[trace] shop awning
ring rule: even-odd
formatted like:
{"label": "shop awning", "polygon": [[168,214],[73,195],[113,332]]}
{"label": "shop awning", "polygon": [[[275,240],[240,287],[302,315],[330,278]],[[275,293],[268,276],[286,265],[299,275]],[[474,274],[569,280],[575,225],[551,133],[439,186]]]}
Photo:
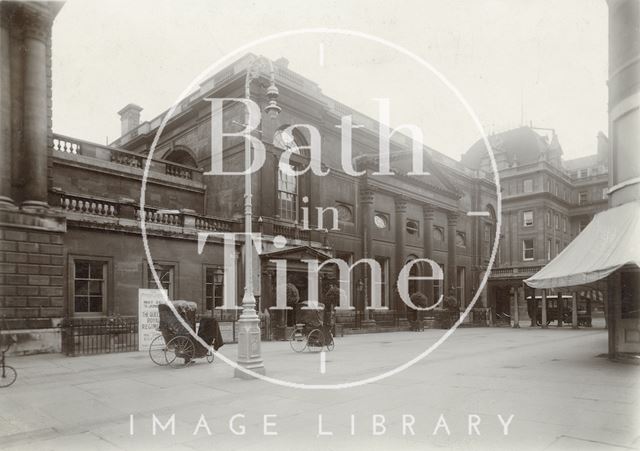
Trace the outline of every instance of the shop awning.
{"label": "shop awning", "polygon": [[555,258],[533,276],[524,281],[533,288],[556,288],[589,284],[606,277],[619,268],[627,264],[634,264],[640,267],[640,202],[629,202],[596,215],[588,226]]}

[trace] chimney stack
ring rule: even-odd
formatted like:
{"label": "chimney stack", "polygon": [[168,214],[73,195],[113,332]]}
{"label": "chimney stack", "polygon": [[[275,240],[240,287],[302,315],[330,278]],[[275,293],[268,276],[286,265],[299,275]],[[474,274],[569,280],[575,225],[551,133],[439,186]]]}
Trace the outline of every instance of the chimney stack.
{"label": "chimney stack", "polygon": [[120,115],[121,123],[121,136],[123,136],[133,129],[139,126],[140,122],[140,112],[144,109],[138,105],[132,104],[128,104],[117,113]]}

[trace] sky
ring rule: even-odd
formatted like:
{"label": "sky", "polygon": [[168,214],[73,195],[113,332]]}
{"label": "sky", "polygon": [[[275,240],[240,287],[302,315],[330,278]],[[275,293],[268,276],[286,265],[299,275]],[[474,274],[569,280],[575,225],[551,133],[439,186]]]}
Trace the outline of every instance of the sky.
{"label": "sky", "polygon": [[428,63],[442,78],[410,57],[386,45],[356,36],[321,33],[276,38],[250,49],[253,53],[289,59],[289,68],[318,83],[323,93],[372,117],[378,119],[378,98],[389,98],[391,109],[390,125],[413,124],[422,129],[424,143],[457,160],[481,135],[468,110],[442,79],[455,88],[470,107],[487,133],[498,132],[523,125],[555,129],[567,159],[595,153],[597,132],[607,133],[607,8],[605,0],[505,0],[325,1],[189,0],[120,1],[68,0],[55,20],[53,30],[53,132],[99,143],[111,142],[121,134],[117,111],[130,102],[143,106],[142,120],[151,120],[172,105],[187,86],[207,68],[236,49],[255,40],[288,30],[323,27],[350,30],[374,36],[400,47]]}

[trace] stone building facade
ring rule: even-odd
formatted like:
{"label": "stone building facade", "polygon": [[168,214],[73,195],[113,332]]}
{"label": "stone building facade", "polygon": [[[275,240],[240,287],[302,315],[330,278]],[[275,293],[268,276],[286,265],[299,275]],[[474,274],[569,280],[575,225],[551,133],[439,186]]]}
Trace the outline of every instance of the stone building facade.
{"label": "stone building facade", "polygon": [[[142,107],[130,103],[121,110],[122,136],[107,146],[53,133],[51,117],[51,23],[60,5],[2,2],[1,6],[0,151],[0,213],[2,253],[0,287],[3,332],[18,337],[17,353],[60,351],[62,322],[137,316],[139,288],[155,288],[141,235],[141,221],[144,217],[149,252],[161,283],[171,298],[197,301],[200,314],[229,319],[237,317],[243,286],[242,239],[226,247],[223,234],[243,231],[244,177],[211,175],[211,98],[244,98],[246,72],[257,61],[268,67],[264,59],[248,54],[214,75],[178,104],[160,136],[150,161],[143,208],[140,199],[144,170],[151,147],[165,114],[140,123]],[[486,271],[496,230],[497,190],[482,150],[474,146],[460,163],[431,148],[424,148],[424,168],[430,175],[411,175],[411,138],[394,132],[391,142],[391,175],[377,175],[380,123],[323,94],[319,85],[288,68],[286,59],[273,62],[281,112],[275,121],[264,117],[255,133],[267,150],[264,166],[252,175],[253,208],[252,229],[263,234],[263,248],[254,265],[254,290],[260,312],[291,324],[276,308],[276,259],[287,260],[287,281],[297,287],[302,300],[309,297],[308,267],[304,260],[338,258],[350,264],[367,257],[380,264],[382,278],[375,284],[362,263],[349,272],[351,286],[348,298],[353,309],[340,312],[337,322],[347,329],[406,329],[407,308],[399,296],[395,283],[403,266],[415,258],[429,258],[442,266],[444,281],[411,281],[409,291],[425,293],[429,304],[452,290],[461,309],[470,304]],[[588,161],[588,177],[581,177],[583,165],[563,166],[560,147],[555,138],[546,142],[530,128],[520,132],[539,141],[535,150],[517,142],[502,145],[493,138],[504,188],[503,227],[499,258],[488,290],[475,307],[500,310],[502,295],[497,291],[506,283],[519,288],[521,278],[510,276],[545,261],[545,242],[552,236],[552,254],[567,243],[585,219],[601,206],[596,196],[603,173],[600,160]],[[285,130],[292,124],[310,124],[318,130],[322,141],[321,169],[331,171],[324,177],[308,172],[295,178],[280,169],[278,162],[283,152],[291,153],[290,165],[299,170],[310,164],[308,129]],[[360,176],[349,175],[341,162],[341,117],[349,115],[359,127],[352,130],[353,163]],[[224,138],[223,163],[226,170],[240,170],[245,157],[242,138]],[[245,112],[240,104],[231,104],[222,111],[224,131],[241,131]],[[266,90],[270,71],[261,69],[249,95],[262,111],[270,100]],[[320,297],[340,276],[334,264],[319,271]],[[534,236],[533,258],[522,262],[518,248],[525,236]],[[520,227],[521,209],[534,209],[534,234]],[[561,229],[543,225],[546,213],[561,221]],[[370,310],[374,290],[381,294],[382,309]],[[432,275],[427,265],[415,265],[411,275]],[[588,202],[580,204],[582,189],[591,192]],[[276,236],[286,237],[286,246],[275,246]],[[204,245],[199,239],[205,231],[211,234]],[[467,212],[486,212],[486,216],[468,216]]]}
{"label": "stone building facade", "polygon": [[[487,303],[499,317],[515,318],[514,298],[519,306],[518,317],[528,319],[526,297],[530,297],[532,290],[526,289],[523,280],[534,274],[555,257],[583,230],[596,213],[607,208],[607,190],[609,167],[609,143],[607,137],[601,132],[597,135],[594,154],[576,159],[564,159],[561,145],[554,130],[529,127],[522,127],[490,136],[499,173],[502,196],[502,219],[499,250],[495,266],[491,273],[486,293]],[[462,162],[469,167],[487,170],[490,164],[483,144],[479,142],[470,148],[462,158]],[[602,295],[586,292],[582,294],[602,301]]]}
{"label": "stone building facade", "polygon": [[59,323],[64,315],[64,273],[65,251],[63,246],[66,227],[64,214],[48,207],[48,183],[50,174],[52,133],[51,108],[51,24],[60,8],[60,3],[1,2],[0,7],[0,299],[1,328],[22,331],[19,335],[25,347],[39,351],[55,351],[60,349]]}

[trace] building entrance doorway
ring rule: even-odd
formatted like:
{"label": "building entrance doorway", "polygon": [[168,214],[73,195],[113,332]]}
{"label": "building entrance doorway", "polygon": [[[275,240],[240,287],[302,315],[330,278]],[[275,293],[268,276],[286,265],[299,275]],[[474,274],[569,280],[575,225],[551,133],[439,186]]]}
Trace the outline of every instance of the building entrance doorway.
{"label": "building entrance doorway", "polygon": [[506,286],[504,287],[495,287],[494,292],[494,303],[495,307],[494,312],[494,318],[497,325],[504,324],[510,324],[511,314],[511,298],[510,287]]}

